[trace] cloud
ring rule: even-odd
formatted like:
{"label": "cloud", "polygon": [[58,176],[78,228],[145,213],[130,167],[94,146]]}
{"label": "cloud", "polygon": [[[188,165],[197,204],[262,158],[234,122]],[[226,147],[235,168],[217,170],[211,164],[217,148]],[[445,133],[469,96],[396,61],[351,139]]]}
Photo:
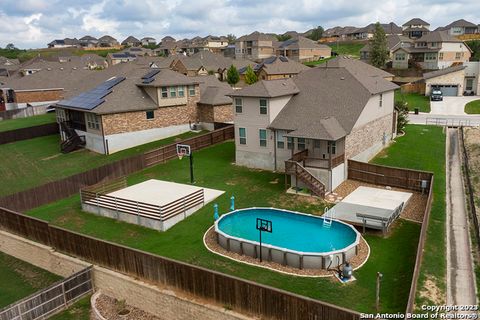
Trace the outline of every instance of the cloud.
{"label": "cloud", "polygon": [[178,39],[200,35],[224,35],[232,32],[238,36],[255,31],[282,33],[289,30],[304,31],[319,25],[325,28],[341,25],[363,26],[375,21],[402,23],[414,17],[419,17],[431,23],[433,28],[447,24],[454,20],[462,18],[480,24],[480,2],[468,0],[453,1],[449,0],[364,0],[353,5],[351,0],[328,1],[324,0],[194,0],[2,0],[0,11],[0,19],[2,23],[0,30],[0,47],[12,42],[22,48],[43,47],[53,39],[69,37],[81,37],[87,34],[98,37],[108,33],[121,41],[129,35],[138,37],[151,36],[160,39],[166,35],[171,35]]}

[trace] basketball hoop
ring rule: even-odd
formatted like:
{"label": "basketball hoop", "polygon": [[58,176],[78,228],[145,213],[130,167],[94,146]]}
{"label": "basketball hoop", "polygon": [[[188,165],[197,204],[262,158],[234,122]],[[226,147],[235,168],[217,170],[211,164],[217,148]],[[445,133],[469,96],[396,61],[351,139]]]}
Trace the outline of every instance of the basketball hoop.
{"label": "basketball hoop", "polygon": [[180,161],[185,156],[190,156],[191,154],[191,150],[189,145],[187,145],[177,144],[176,147],[177,155]]}
{"label": "basketball hoop", "polygon": [[182,150],[177,153],[179,160],[183,160],[181,159],[185,156],[185,152]]}

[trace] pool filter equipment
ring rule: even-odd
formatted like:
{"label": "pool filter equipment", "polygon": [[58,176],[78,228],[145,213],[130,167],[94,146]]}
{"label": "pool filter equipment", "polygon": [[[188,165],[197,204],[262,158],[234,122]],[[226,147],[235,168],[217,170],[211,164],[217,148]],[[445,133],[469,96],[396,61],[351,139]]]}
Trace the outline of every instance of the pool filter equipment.
{"label": "pool filter equipment", "polygon": [[339,277],[343,280],[347,280],[351,278],[352,277],[353,269],[349,262],[346,262],[341,271],[341,273],[339,273]]}

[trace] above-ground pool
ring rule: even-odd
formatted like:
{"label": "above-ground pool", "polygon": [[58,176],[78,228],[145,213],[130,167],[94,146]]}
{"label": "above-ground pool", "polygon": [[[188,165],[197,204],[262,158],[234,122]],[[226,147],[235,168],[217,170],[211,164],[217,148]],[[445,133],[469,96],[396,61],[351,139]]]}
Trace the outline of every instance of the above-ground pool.
{"label": "above-ground pool", "polygon": [[324,218],[307,214],[272,208],[249,208],[236,210],[224,215],[214,223],[218,242],[224,249],[256,258],[260,256],[259,241],[259,232],[256,228],[256,219],[260,218],[272,221],[272,233],[262,232],[262,258],[266,260],[303,269],[335,267],[349,260],[357,254],[357,247],[360,242],[360,235],[352,226],[339,221],[333,220],[330,226],[324,224]]}

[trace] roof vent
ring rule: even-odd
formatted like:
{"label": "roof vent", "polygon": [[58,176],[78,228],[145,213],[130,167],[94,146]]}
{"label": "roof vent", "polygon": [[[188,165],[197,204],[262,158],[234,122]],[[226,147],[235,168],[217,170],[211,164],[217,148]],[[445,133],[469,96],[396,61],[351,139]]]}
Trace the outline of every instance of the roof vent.
{"label": "roof vent", "polygon": [[49,71],[53,70],[49,67],[49,68],[46,69]]}
{"label": "roof vent", "polygon": [[60,70],[64,70],[64,68],[62,67],[60,67]]}

